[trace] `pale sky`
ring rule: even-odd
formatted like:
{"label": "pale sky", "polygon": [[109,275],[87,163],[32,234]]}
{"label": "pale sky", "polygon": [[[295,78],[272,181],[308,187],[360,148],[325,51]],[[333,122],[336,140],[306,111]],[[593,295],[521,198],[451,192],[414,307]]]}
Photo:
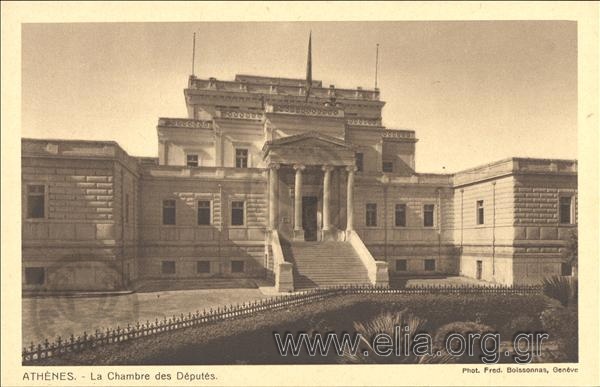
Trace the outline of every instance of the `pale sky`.
{"label": "pale sky", "polygon": [[512,156],[573,159],[577,157],[577,27],[575,22],[557,21],[452,22],[388,22],[206,23],[122,23],[24,24],[22,31],[22,137],[115,140],[132,156],[157,156],[156,124],[159,117],[186,117],[183,91],[191,71],[192,33],[197,32],[196,75],[201,78],[233,79],[236,73],[301,78],[305,76],[308,32],[312,30],[313,78],[340,88],[374,87],[375,45],[380,44],[379,88],[384,101],[383,122],[389,128],[414,129],[418,138],[416,161],[417,172],[453,172]]}

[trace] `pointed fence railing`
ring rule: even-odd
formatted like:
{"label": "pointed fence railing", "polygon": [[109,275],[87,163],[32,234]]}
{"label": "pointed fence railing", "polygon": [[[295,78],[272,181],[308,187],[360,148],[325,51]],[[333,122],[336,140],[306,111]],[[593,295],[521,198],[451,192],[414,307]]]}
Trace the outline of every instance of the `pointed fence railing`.
{"label": "pointed fence railing", "polygon": [[33,343],[23,349],[22,356],[22,364],[34,364],[41,360],[66,354],[156,335],[167,332],[253,315],[261,312],[308,304],[335,296],[357,294],[452,294],[533,295],[542,294],[542,285],[489,286],[473,285],[432,285],[414,286],[397,289],[386,287],[376,287],[368,285],[347,285],[333,287],[317,288],[286,295],[277,296],[240,304],[227,306],[195,312],[152,321],[138,322],[126,326],[103,330],[97,330],[91,334],[84,331],[82,335],[75,336],[71,334],[67,339],[59,336],[52,343],[47,339],[37,345]]}

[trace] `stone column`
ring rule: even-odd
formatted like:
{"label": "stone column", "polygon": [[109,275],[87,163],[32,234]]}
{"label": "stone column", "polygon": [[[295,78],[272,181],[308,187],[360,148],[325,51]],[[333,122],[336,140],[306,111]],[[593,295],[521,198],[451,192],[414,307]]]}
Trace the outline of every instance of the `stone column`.
{"label": "stone column", "polygon": [[346,168],[348,173],[347,180],[347,223],[346,232],[353,231],[353,225],[354,203],[353,189],[354,187],[354,174],[356,170],[356,166],[350,166]]}
{"label": "stone column", "polygon": [[269,226],[271,230],[276,230],[278,225],[278,200],[279,202],[278,193],[278,170],[281,166],[278,164],[270,164],[269,167]]}
{"label": "stone column", "polygon": [[321,168],[324,172],[323,185],[323,224],[322,228],[324,240],[327,236],[328,232],[331,229],[330,220],[331,180],[331,173],[334,167],[326,165]]}
{"label": "stone column", "polygon": [[304,240],[304,232],[302,222],[302,172],[305,168],[305,165],[298,164],[294,165],[295,173],[295,186],[294,209],[294,240]]}

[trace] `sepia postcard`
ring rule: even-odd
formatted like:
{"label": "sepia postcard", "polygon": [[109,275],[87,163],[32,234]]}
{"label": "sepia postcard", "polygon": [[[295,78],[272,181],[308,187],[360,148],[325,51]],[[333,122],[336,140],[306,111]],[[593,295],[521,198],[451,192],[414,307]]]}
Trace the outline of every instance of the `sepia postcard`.
{"label": "sepia postcard", "polygon": [[598,3],[585,3],[226,3],[2,2],[2,386],[138,386],[521,385],[599,385],[598,360]]}

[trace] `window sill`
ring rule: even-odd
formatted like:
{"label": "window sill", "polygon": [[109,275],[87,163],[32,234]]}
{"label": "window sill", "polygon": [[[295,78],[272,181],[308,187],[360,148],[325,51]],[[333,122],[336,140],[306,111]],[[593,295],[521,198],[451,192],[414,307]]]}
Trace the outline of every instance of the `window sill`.
{"label": "window sill", "polygon": [[50,219],[46,218],[25,218],[25,222],[31,223],[46,222],[50,221]]}

